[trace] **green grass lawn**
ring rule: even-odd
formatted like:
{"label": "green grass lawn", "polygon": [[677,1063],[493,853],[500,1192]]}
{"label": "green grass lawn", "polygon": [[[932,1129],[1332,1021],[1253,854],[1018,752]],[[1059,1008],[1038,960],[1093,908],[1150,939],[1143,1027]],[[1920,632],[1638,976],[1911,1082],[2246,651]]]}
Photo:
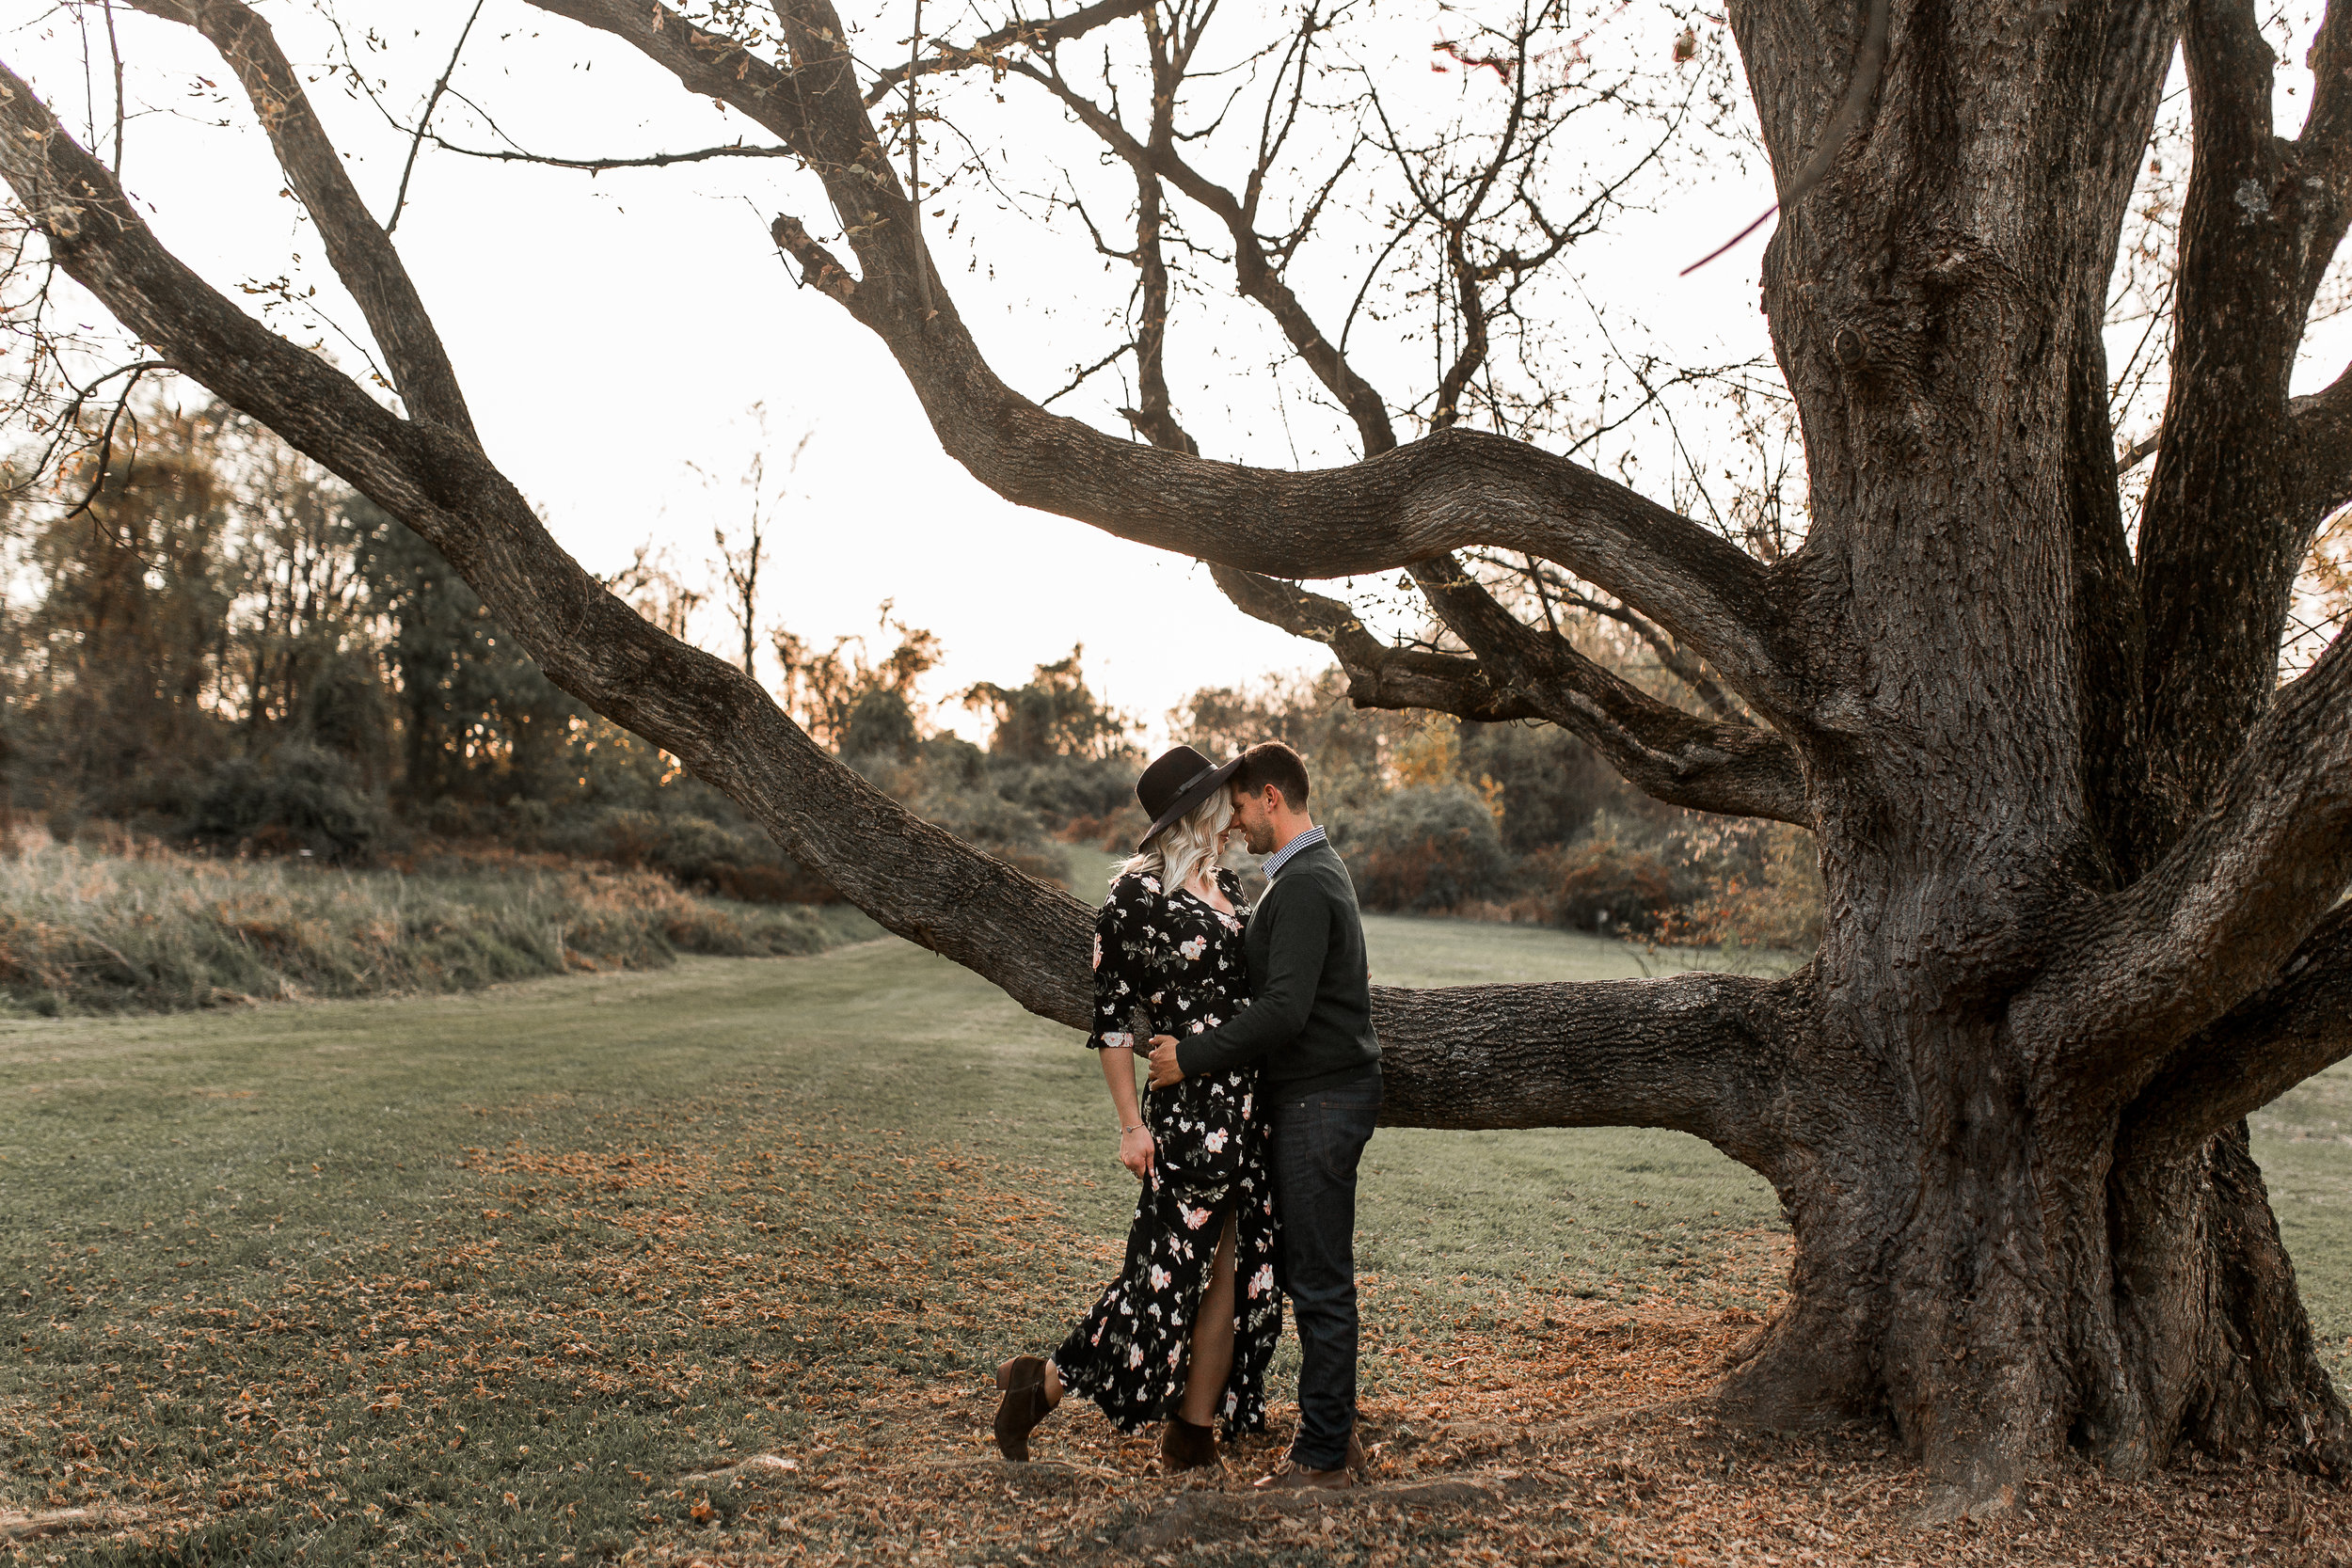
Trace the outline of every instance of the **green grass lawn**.
{"label": "green grass lawn", "polygon": [[[146,1532],[43,1543],[75,1560],[158,1561],[560,1560],[694,1527],[679,1473],[733,1455],[880,1430],[874,1380],[962,1391],[1011,1347],[1054,1339],[1106,1271],[1133,1203],[1094,1061],[1072,1032],[1024,1014],[978,978],[903,943],[887,940],[792,960],[686,958],[674,969],[530,982],[467,995],[278,1006],[172,1016],[0,1022],[0,1506],[143,1509]],[[1630,1130],[1466,1134],[1388,1130],[1370,1148],[1361,1226],[1370,1393],[1383,1387],[1382,1347],[1500,1323],[1520,1291],[1740,1307],[1770,1299],[1778,1217],[1763,1182],[1685,1135]],[[2338,1068],[2265,1112],[2254,1136],[2338,1374],[2352,1324],[2352,1073]],[[1391,985],[1638,974],[1637,956],[1613,942],[1533,929],[1379,917],[1368,923],[1375,976]]]}

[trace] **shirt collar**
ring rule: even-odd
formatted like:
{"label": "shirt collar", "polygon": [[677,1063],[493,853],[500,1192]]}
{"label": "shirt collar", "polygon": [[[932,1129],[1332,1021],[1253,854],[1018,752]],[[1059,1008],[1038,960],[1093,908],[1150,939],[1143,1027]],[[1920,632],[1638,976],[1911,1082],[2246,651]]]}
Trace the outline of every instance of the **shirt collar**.
{"label": "shirt collar", "polygon": [[1319,824],[1305,830],[1267,859],[1262,866],[1262,872],[1270,882],[1294,856],[1311,846],[1327,842],[1324,829]]}

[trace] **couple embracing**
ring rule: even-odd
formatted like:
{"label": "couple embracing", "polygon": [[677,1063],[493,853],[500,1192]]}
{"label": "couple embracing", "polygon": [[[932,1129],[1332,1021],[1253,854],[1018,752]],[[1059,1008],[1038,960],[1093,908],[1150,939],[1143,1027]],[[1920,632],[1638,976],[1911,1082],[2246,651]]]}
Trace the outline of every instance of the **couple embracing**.
{"label": "couple embracing", "polygon": [[[1232,1437],[1265,1427],[1264,1377],[1289,1296],[1301,1342],[1298,1431],[1286,1462],[1262,1487],[1346,1487],[1364,1462],[1354,1430],[1358,1324],[1352,1249],[1357,1166],[1376,1120],[1381,1085],[1361,923],[1347,870],[1309,815],[1307,771],[1291,748],[1269,741],[1220,766],[1184,746],[1154,760],[1136,786],[1152,828],[1116,879],[1096,922],[1093,1034],[1120,1128],[1120,1159],[1144,1183],[1120,1273],[1052,1356],[1018,1355],[999,1370],[995,1441],[1008,1459],[1026,1460],[1029,1433],[1071,1392],[1089,1398],[1124,1432],[1162,1422],[1162,1466],[1170,1473],[1217,1463],[1216,1423]],[[1220,855],[1234,832],[1264,861],[1268,888],[1253,911]],[[1150,1090],[1138,1105],[1134,1056],[1148,1051]]]}

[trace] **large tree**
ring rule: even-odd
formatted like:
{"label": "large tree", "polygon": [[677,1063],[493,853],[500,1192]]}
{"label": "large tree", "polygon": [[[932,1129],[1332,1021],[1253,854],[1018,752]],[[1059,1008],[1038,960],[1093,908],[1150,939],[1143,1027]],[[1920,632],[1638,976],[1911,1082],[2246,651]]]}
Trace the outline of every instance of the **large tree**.
{"label": "large tree", "polygon": [[[2352,658],[2344,638],[2282,687],[2276,667],[2296,575],[2319,524],[2352,496],[2352,380],[2298,399],[2288,385],[2315,290],[2352,217],[2352,7],[2319,23],[2308,116],[2292,137],[2273,126],[2273,55],[2251,2],[1745,0],[1729,16],[1784,207],[1762,273],[1774,352],[1803,428],[1809,522],[1800,547],[1743,546],[1513,429],[1490,361],[1500,333],[1537,358],[1516,292],[1580,232],[1529,163],[1568,118],[1532,80],[1527,20],[1453,51],[1510,87],[1483,134],[1420,143],[1383,119],[1374,82],[1348,107],[1410,190],[1395,219],[1426,236],[1451,326],[1425,395],[1406,404],[1377,391],[1290,276],[1299,242],[1263,198],[1283,135],[1319,81],[1314,14],[1270,54],[1299,86],[1267,95],[1257,165],[1220,183],[1176,114],[1208,8],[1112,0],[866,71],[830,0],[723,5],[691,19],[652,0],[532,0],[616,40],[759,126],[822,183],[832,214],[783,212],[771,232],[798,271],[894,356],[945,449],[1001,497],[1209,562],[1243,609],[1330,643],[1360,701],[1561,723],[1661,800],[1810,828],[1828,890],[1825,940],[1798,974],[1379,993],[1390,1123],[1454,1127],[1644,1124],[1695,1132],[1773,1183],[1796,1232],[1790,1303],[1723,1383],[1724,1406],[1779,1425],[1885,1414],[1958,1509],[2003,1506],[2018,1475],[2073,1443],[2128,1477],[2193,1442],[2230,1450],[2273,1439],[2337,1476],[2352,1462],[2344,1406],[2322,1369],[2243,1129],[2246,1114],[2352,1048]],[[484,449],[432,318],[267,27],[237,0],[128,0],[202,31],[244,87],[397,389],[397,409],[262,324],[166,251],[110,173],[18,75],[0,76],[0,167],[59,264],[168,364],[269,425],[427,537],[564,689],[682,757],[884,925],[983,974],[1038,1014],[1084,1019],[1087,910],[912,817],[835,763],[739,670],[645,624],[564,554]],[[992,370],[933,260],[890,139],[926,123],[905,87],[972,69],[1053,95],[1135,182],[1135,245],[1102,244],[1136,271],[1134,438],[1052,414]],[[1358,428],[1362,460],[1310,472],[1245,467],[1200,455],[1168,394],[1168,246],[1205,217],[1183,255],[1222,265]],[[2137,519],[2122,505],[2101,324],[2128,206],[2175,57],[2185,59],[2194,153],[2178,237],[2168,400]],[[1555,592],[1617,613],[1689,679],[1693,701],[1666,701],[1598,666],[1561,629]],[[1296,583],[1405,568],[1447,635],[1404,649],[1374,638],[1346,603]],[[1057,54],[1105,28],[1141,29],[1150,91],[1103,103],[1059,68]]]}

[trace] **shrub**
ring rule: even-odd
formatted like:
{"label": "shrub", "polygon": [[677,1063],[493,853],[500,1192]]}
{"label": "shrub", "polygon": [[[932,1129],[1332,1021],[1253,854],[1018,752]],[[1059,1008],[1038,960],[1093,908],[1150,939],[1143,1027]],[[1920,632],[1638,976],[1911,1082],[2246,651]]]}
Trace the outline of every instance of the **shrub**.
{"label": "shrub", "polygon": [[32,1012],[166,1010],[279,998],[452,990],[569,970],[665,966],[680,952],[735,955],[795,955],[878,933],[872,923],[850,909],[764,908],[691,897],[657,873],[536,863],[510,852],[444,856],[413,869],[340,869],[304,861],[209,860],[168,851],[151,839],[119,855],[55,844],[0,863],[0,998]]}
{"label": "shrub", "polygon": [[204,843],[279,854],[298,852],[344,863],[364,857],[387,826],[381,801],[360,787],[348,759],[305,743],[287,743],[261,756],[238,756],[216,765],[196,802],[186,827],[191,836]]}
{"label": "shrub", "polygon": [[1151,824],[1137,801],[1131,798],[1115,811],[1104,815],[1075,817],[1062,824],[1056,833],[1063,842],[1094,847],[1110,853],[1134,852]]}
{"label": "shrub", "polygon": [[1573,845],[1540,850],[1529,858],[1530,875],[1536,887],[1535,896],[1548,923],[1585,929],[1652,933],[1683,894],[1682,879],[1659,849],[1630,842],[1604,820],[1592,835]]}
{"label": "shrub", "polygon": [[730,828],[705,817],[614,808],[568,816],[536,832],[518,832],[514,840],[520,846],[556,849],[624,867],[660,872],[686,890],[763,904],[838,902],[840,895],[819,876],[795,861],[762,833]]}
{"label": "shrub", "polygon": [[1068,862],[1034,812],[1000,795],[990,784],[984,754],[968,743],[950,736],[923,741],[912,755],[902,759],[881,752],[846,759],[871,782],[919,816],[1040,880],[1059,881],[1068,875]]}
{"label": "shrub", "polygon": [[1460,784],[1406,788],[1334,822],[1335,833],[1362,903],[1370,909],[1430,912],[1507,895],[1513,871],[1489,808],[1476,792]]}
{"label": "shrub", "polygon": [[1132,754],[1107,758],[1055,757],[1030,762],[990,761],[989,779],[998,794],[1035,814],[1045,825],[1067,837],[1070,826],[1077,821],[1108,819],[1130,808],[1139,813],[1133,791],[1142,765]]}
{"label": "shrub", "polygon": [[1740,824],[1741,839],[1738,854],[1724,856],[1725,866],[1710,870],[1702,862],[1703,888],[1669,919],[1662,936],[1678,944],[1713,946],[1728,950],[1759,949],[1776,953],[1806,953],[1818,945],[1821,930],[1823,895],[1812,835],[1791,825],[1776,823]]}

